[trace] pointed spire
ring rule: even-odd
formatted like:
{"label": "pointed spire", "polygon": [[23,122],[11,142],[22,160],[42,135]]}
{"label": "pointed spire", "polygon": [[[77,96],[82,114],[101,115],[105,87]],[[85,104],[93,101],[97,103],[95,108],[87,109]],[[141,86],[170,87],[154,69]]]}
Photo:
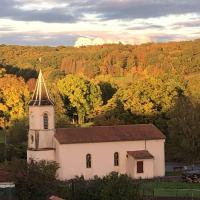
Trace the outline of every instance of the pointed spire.
{"label": "pointed spire", "polygon": [[41,70],[40,69],[39,73],[35,88],[31,101],[30,100],[29,105],[33,106],[36,105],[34,106],[47,105],[54,105],[54,104],[50,97],[49,96],[46,86]]}

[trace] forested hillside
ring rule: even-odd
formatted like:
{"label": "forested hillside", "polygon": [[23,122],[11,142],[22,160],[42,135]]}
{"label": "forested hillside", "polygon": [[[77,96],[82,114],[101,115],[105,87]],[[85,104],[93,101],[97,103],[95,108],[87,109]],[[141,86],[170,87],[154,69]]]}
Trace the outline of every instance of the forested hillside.
{"label": "forested hillside", "polygon": [[12,46],[0,45],[0,134],[6,133],[9,146],[9,154],[6,155],[10,160],[13,156],[24,157],[23,151],[15,151],[16,146],[22,149],[21,145],[26,143],[27,125],[27,117],[28,103],[34,88],[39,69],[42,69],[45,78],[52,98],[55,102],[56,116],[57,127],[78,126],[103,125],[138,123],[152,123],[159,127],[167,137],[167,158],[171,160],[178,160],[192,162],[196,162],[200,161],[200,141],[199,143],[200,134],[200,40],[193,41],[162,43],[151,43],[139,45],[125,45],[119,44],[96,46],[92,46],[77,48],[60,46],[58,47],[46,47]]}
{"label": "forested hillside", "polygon": [[123,44],[113,45],[92,46],[77,48],[60,46],[58,47],[38,47],[16,46],[12,46],[0,45],[0,63],[4,65],[10,65],[14,67],[18,67],[21,69],[25,69],[29,68],[34,69],[45,68],[58,69],[67,73],[83,74],[88,77],[92,78],[100,74],[109,74],[113,76],[122,76],[128,73],[146,69],[146,68],[153,71],[157,70],[179,72],[177,73],[186,74],[199,71],[200,58],[198,55],[200,52],[200,40],[195,40],[195,41],[160,43],[157,44],[151,43],[140,45],[121,45]]}

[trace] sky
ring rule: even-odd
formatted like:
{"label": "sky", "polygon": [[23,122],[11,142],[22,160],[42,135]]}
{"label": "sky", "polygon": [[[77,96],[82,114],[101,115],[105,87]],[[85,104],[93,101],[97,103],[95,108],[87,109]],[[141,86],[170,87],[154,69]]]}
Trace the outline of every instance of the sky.
{"label": "sky", "polygon": [[0,44],[35,45],[47,45],[54,46],[65,45],[76,46],[109,43],[138,44],[149,42],[164,42],[169,41],[192,40],[200,37],[200,0],[0,0]]}

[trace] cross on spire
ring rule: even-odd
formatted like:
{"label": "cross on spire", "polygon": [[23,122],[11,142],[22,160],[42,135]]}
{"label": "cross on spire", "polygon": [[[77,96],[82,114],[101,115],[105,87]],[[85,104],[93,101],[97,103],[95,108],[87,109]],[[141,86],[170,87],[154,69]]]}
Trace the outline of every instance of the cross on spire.
{"label": "cross on spire", "polygon": [[46,86],[41,70],[40,69],[39,73],[35,88],[31,101],[29,103],[30,106],[34,106],[47,105],[54,105],[54,104],[50,97],[49,96]]}

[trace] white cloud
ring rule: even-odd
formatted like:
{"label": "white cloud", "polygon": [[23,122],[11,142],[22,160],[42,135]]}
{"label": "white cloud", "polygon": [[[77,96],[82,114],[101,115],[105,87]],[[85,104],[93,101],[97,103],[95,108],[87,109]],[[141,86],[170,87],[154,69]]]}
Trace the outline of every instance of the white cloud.
{"label": "white cloud", "polygon": [[54,2],[52,3],[47,2],[33,3],[29,2],[31,3],[24,4],[20,6],[17,6],[15,7],[26,11],[38,10],[39,11],[52,9],[59,8],[64,8],[69,4],[63,3],[59,3],[59,4]]}
{"label": "white cloud", "polygon": [[92,40],[90,38],[80,37],[76,40],[74,47],[75,46],[76,47],[85,46],[92,45]]}
{"label": "white cloud", "polygon": [[119,43],[121,41],[117,40],[107,39],[108,40],[101,38],[98,37],[96,38],[80,37],[76,40],[76,41],[74,46],[77,47],[83,46],[96,45],[111,44],[115,43]]}
{"label": "white cloud", "polygon": [[92,44],[95,45],[101,45],[107,42],[101,38],[96,38],[92,40]]}
{"label": "white cloud", "polygon": [[105,39],[98,37],[97,38],[81,37],[77,38],[77,39],[74,46],[77,47],[84,46],[95,45],[112,44],[122,43],[123,44],[139,44],[149,42],[151,41],[151,38],[147,36],[143,35],[136,35],[138,36],[121,37],[114,36],[109,39]]}

